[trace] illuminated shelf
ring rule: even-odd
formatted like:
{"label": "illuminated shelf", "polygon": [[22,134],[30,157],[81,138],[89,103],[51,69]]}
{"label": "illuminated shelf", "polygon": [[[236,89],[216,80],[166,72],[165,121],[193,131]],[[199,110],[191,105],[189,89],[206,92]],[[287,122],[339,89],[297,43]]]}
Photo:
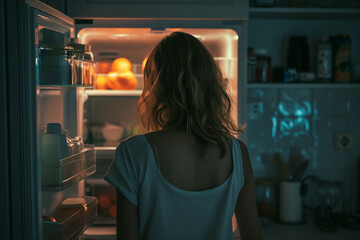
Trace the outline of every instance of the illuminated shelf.
{"label": "illuminated shelf", "polygon": [[85,94],[86,93],[89,96],[131,96],[138,97],[141,95],[142,91],[143,90],[86,90]]}
{"label": "illuminated shelf", "polygon": [[267,8],[251,7],[249,10],[249,18],[252,19],[261,18],[265,19],[269,18],[274,19],[325,19],[327,18],[330,19],[360,19],[360,8],[302,8],[280,7]]}
{"label": "illuminated shelf", "polygon": [[247,88],[253,89],[258,88],[262,88],[262,89],[266,88],[279,89],[295,89],[293,88],[302,89],[348,89],[359,88],[360,90],[360,83],[247,83]]}

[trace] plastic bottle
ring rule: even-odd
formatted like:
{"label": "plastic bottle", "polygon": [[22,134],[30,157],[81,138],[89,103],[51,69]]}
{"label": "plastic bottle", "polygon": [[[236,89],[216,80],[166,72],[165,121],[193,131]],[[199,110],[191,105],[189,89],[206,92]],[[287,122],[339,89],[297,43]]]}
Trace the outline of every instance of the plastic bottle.
{"label": "plastic bottle", "polygon": [[333,74],[332,76],[333,70],[333,60],[332,62],[333,56],[333,47],[329,40],[329,36],[324,36],[321,42],[318,46],[317,57],[317,78],[319,81],[326,82],[331,82],[332,80]]}

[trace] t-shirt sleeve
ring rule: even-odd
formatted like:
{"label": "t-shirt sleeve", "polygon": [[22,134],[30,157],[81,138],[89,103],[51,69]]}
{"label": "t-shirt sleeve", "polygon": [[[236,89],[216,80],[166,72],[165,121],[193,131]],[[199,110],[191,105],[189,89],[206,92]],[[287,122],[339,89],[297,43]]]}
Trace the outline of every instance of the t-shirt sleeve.
{"label": "t-shirt sleeve", "polygon": [[136,165],[137,165],[134,161],[137,159],[132,158],[128,148],[126,142],[123,142],[117,147],[114,158],[107,173],[104,178],[108,182],[116,188],[132,203],[136,206],[138,206],[138,189],[137,178],[138,180]]}

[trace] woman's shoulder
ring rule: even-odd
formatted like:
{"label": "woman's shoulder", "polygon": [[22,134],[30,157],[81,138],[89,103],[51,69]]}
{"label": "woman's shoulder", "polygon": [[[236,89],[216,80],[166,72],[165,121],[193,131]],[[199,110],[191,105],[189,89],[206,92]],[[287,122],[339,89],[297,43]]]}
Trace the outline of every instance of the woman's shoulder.
{"label": "woman's shoulder", "polygon": [[146,145],[146,140],[144,136],[145,135],[135,135],[126,138],[120,142],[121,143],[117,146],[116,151],[121,151],[125,149],[130,150],[134,150],[145,147]]}

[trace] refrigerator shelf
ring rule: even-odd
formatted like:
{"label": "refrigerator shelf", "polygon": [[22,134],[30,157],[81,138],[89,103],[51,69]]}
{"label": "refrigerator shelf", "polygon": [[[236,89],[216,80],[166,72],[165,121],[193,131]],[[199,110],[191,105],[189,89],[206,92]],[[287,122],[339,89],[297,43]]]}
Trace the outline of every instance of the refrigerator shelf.
{"label": "refrigerator shelf", "polygon": [[58,165],[54,165],[50,166],[46,165],[42,165],[42,190],[59,191],[63,190],[75,184],[94,173],[95,173],[96,169],[96,153],[94,145],[86,145],[86,148],[82,151],[78,153],[68,157],[60,160]]}
{"label": "refrigerator shelf", "polygon": [[86,90],[86,92],[85,93],[89,96],[93,96],[95,97],[100,96],[98,97],[105,96],[121,96],[138,97],[141,95],[142,91],[143,90]]}
{"label": "refrigerator shelf", "polygon": [[95,86],[91,85],[85,85],[69,84],[42,84],[38,86],[42,89],[48,89],[46,88],[53,89],[54,87],[67,88],[77,88],[81,87],[84,88],[91,89]]}
{"label": "refrigerator shelf", "polygon": [[83,233],[97,216],[97,199],[94,197],[83,196],[87,205],[81,207],[65,208],[58,206],[50,215],[52,216],[43,216],[43,239],[62,240],[66,240],[75,239]]}

